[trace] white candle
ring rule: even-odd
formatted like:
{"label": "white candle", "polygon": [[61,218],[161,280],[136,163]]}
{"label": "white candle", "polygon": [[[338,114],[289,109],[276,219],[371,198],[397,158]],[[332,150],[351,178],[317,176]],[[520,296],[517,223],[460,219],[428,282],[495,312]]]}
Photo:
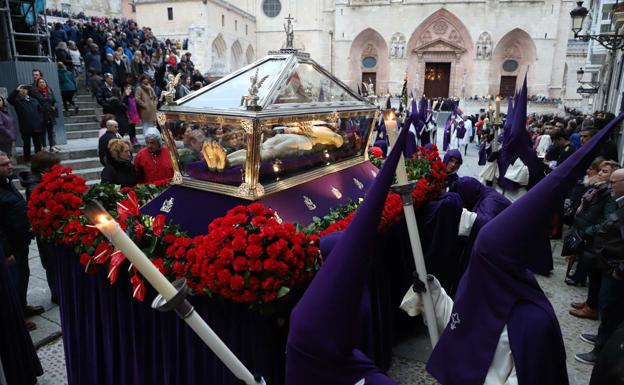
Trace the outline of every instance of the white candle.
{"label": "white candle", "polygon": [[162,295],[165,300],[169,301],[178,293],[175,288],[147,257],[143,252],[128,236],[114,219],[102,212],[96,218],[95,225],[110,241],[114,246],[122,252],[126,257],[137,269],[146,280]]}
{"label": "white candle", "polygon": [[[387,110],[384,114],[384,120],[386,129],[388,133],[388,137],[391,145],[393,147],[397,140],[398,134],[397,122],[394,114],[391,110]],[[407,184],[408,180],[405,163],[403,155],[401,155],[398,163],[396,172],[397,180],[399,185]]]}

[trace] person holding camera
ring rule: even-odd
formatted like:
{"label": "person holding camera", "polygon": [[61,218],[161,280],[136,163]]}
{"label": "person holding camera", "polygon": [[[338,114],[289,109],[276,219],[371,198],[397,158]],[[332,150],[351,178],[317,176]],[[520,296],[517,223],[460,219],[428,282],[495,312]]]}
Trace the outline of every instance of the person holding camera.
{"label": "person holding camera", "polygon": [[24,162],[29,163],[31,159],[31,139],[33,143],[35,153],[40,152],[42,148],[42,139],[44,128],[43,108],[37,99],[29,95],[30,86],[24,85],[19,85],[8,97],[9,103],[14,106],[18,119],[19,129],[23,142],[23,146]]}
{"label": "person holding camera", "polygon": [[60,148],[56,145],[54,128],[58,114],[58,110],[56,104],[56,99],[52,89],[48,87],[47,81],[40,77],[36,82],[36,87],[30,91],[32,96],[38,100],[41,105],[43,113],[43,120],[44,134],[42,137],[42,142],[44,149],[46,145],[46,133],[48,138],[50,152],[60,152]]}

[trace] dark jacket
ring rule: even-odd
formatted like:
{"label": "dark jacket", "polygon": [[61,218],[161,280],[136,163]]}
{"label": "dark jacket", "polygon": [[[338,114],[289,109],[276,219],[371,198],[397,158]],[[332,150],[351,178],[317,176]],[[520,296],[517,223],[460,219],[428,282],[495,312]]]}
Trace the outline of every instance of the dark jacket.
{"label": "dark jacket", "polygon": [[9,96],[7,100],[13,105],[16,111],[18,118],[20,132],[27,133],[43,132],[43,110],[40,103],[36,98],[28,96],[24,97],[20,96],[17,90],[14,90]]}
{"label": "dark jacket", "polygon": [[609,266],[615,270],[620,277],[624,277],[624,201],[620,201],[619,205],[616,201],[617,209],[609,215],[607,219],[597,231],[594,238],[594,243],[592,248],[593,252],[604,258]]}
{"label": "dark jacket", "polygon": [[10,143],[16,140],[16,128],[15,123],[12,117],[7,110],[0,109],[0,143]]}
{"label": "dark jacket", "polygon": [[57,62],[61,62],[65,65],[68,70],[72,70],[74,66],[68,51],[59,48],[55,50],[55,54],[57,61]]}
{"label": "dark jacket", "polygon": [[43,119],[45,124],[50,124],[54,125],[58,116],[58,111],[56,107],[56,99],[54,93],[51,88],[48,87],[48,97],[45,96],[39,91],[34,87],[31,92],[31,96],[37,99],[41,105],[43,113]]}
{"label": "dark jacket", "polygon": [[91,68],[95,69],[97,73],[101,73],[102,69],[102,63],[101,58],[99,52],[92,52],[90,49],[84,56],[84,59],[85,67],[87,71]]}
{"label": "dark jacket", "polygon": [[109,73],[113,75],[114,80],[117,80],[117,68],[114,61],[103,60],[102,65],[102,74]]}
{"label": "dark jacket", "polygon": [[117,121],[119,130],[118,131],[121,136],[126,135],[129,131],[129,122],[127,114],[127,106],[121,101],[117,97],[112,97],[103,109],[103,112],[113,114],[115,115],[115,120]]}
{"label": "dark jacket", "polygon": [[121,88],[126,84],[128,73],[126,66],[126,62],[125,64],[124,61],[120,60],[118,65],[115,61],[114,64],[116,73],[115,82],[116,85]]}
{"label": "dark jacket", "polygon": [[102,83],[102,84],[97,92],[96,96],[96,100],[98,104],[104,108],[106,108],[107,107],[110,100],[113,97],[112,92],[112,87],[110,90],[105,83]]}
{"label": "dark jacket", "polygon": [[14,186],[11,180],[6,178],[0,178],[0,214],[0,242],[7,256],[13,255],[16,242],[29,241],[32,237],[30,230],[30,225],[26,214],[27,208],[26,202],[22,196]]}
{"label": "dark jacket", "polygon": [[108,160],[110,157],[108,149],[108,144],[110,140],[118,138],[116,134],[110,131],[106,131],[99,139],[98,144],[98,154],[101,163],[104,167],[108,164]]}
{"label": "dark jacket", "polygon": [[595,188],[595,190],[590,188],[586,191],[586,195],[594,191],[595,193],[590,202],[582,202],[586,198],[581,199],[581,210],[575,215],[573,227],[578,230],[583,238],[592,239],[608,218],[616,209],[616,202],[611,198],[610,191],[606,183]]}
{"label": "dark jacket", "polygon": [[104,167],[101,176],[101,183],[119,185],[122,187],[131,187],[137,185],[137,179],[135,175],[135,171],[134,166],[131,160],[125,161],[120,161],[111,157],[109,160],[109,164]]}
{"label": "dark jacket", "polygon": [[65,30],[59,27],[60,28],[55,28],[50,34],[50,40],[52,48],[55,49],[59,42],[67,42],[68,40],[67,34],[66,34]]}
{"label": "dark jacket", "polygon": [[29,199],[31,194],[39,183],[41,182],[41,174],[37,173],[32,173],[29,171],[23,171],[19,173],[19,179],[21,185],[26,191],[27,202]]}

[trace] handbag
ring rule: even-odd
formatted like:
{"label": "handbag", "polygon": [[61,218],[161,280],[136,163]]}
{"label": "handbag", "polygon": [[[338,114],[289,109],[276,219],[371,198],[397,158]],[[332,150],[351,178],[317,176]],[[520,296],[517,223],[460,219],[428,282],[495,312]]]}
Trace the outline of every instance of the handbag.
{"label": "handbag", "polygon": [[520,158],[517,158],[513,164],[508,167],[504,176],[507,179],[517,183],[521,186],[525,186],[528,185],[529,179],[529,172],[528,167],[524,164]]}
{"label": "handbag", "polygon": [[581,237],[580,233],[576,228],[572,228],[570,232],[565,236],[562,249],[561,255],[565,256],[572,255],[576,255],[580,253],[586,245],[585,240]]}

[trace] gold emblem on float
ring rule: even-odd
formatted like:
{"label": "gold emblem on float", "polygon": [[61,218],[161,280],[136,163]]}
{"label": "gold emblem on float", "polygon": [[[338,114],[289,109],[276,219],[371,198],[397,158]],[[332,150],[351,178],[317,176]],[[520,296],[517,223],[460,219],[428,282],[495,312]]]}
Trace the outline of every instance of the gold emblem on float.
{"label": "gold emblem on float", "polygon": [[353,178],[353,181],[356,186],[361,190],[364,189],[364,185],[361,181],[356,178]]}

